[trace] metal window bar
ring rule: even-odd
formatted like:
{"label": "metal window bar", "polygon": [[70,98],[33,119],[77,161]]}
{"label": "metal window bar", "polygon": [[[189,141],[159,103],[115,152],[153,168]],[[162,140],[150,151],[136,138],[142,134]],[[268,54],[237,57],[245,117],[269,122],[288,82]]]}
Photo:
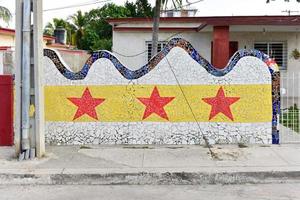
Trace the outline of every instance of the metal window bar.
{"label": "metal window bar", "polygon": [[[151,59],[152,55],[151,56],[152,48],[152,41],[146,41],[147,55],[147,61],[149,61]],[[167,42],[163,41],[159,41],[158,44],[157,53],[158,53],[166,46]]]}
{"label": "metal window bar", "polygon": [[300,143],[300,115],[299,111],[300,103],[300,72],[284,72],[281,76],[281,86],[282,90],[281,95],[281,111],[279,128],[280,130],[280,143]]}
{"label": "metal window bar", "polygon": [[283,42],[255,42],[254,44],[254,48],[263,52],[267,54],[272,58],[276,60],[277,63],[281,70],[286,70],[287,66],[287,42],[285,41]]}

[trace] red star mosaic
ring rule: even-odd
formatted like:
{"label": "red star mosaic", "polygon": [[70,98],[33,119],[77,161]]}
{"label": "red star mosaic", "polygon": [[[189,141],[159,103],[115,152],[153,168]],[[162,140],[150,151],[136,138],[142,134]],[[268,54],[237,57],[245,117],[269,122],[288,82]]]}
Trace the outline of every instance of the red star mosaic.
{"label": "red star mosaic", "polygon": [[88,86],[80,98],[74,97],[72,97],[66,98],[70,101],[75,105],[78,107],[78,108],[73,118],[73,120],[74,120],[86,114],[87,115],[94,119],[98,120],[98,117],[96,111],[96,107],[105,101],[105,99],[101,98],[93,98],[90,92]]}
{"label": "red star mosaic", "polygon": [[203,98],[202,100],[206,103],[212,106],[211,109],[209,120],[213,119],[214,117],[220,113],[222,113],[231,120],[234,121],[234,119],[233,115],[231,111],[230,105],[234,104],[236,102],[241,98],[239,97],[225,97],[225,95],[224,91],[222,87],[220,87],[215,97]]}
{"label": "red star mosaic", "polygon": [[139,101],[146,106],[143,117],[143,120],[150,116],[150,115],[154,113],[164,119],[169,120],[168,116],[164,108],[164,106],[165,106],[171,102],[175,97],[161,97],[158,90],[156,86],[155,86],[149,98],[143,97],[138,98]]}

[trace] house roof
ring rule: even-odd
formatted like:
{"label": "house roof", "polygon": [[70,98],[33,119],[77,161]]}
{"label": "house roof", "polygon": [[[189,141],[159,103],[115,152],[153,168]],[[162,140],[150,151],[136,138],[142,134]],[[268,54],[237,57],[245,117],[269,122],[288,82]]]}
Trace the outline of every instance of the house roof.
{"label": "house roof", "polygon": [[[4,28],[0,28],[0,34],[11,35],[15,35],[15,31],[14,29]],[[43,36],[44,40],[55,40],[55,37],[46,35]]]}
{"label": "house roof", "polygon": [[[217,26],[232,25],[284,25],[291,26],[300,25],[300,15],[294,15],[292,16],[227,16],[205,17],[161,17],[159,22],[174,23],[198,23]],[[112,25],[116,25],[124,23],[139,23],[152,22],[153,18],[111,18],[106,21]]]}
{"label": "house roof", "polygon": [[10,49],[12,47],[10,46],[0,46],[0,51],[6,51]]}
{"label": "house roof", "polygon": [[15,30],[14,29],[4,28],[0,28],[0,34],[14,35],[15,34]]}

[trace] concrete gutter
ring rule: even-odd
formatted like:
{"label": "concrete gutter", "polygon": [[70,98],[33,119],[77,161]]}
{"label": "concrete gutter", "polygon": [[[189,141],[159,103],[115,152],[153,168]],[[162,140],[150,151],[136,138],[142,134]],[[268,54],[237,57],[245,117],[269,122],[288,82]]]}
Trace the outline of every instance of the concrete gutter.
{"label": "concrete gutter", "polygon": [[103,174],[99,173],[91,174],[87,173],[67,174],[61,174],[57,173],[49,174],[34,174],[30,173],[26,174],[0,174],[0,185],[29,185],[27,184],[36,185],[197,185],[220,184],[252,184],[283,183],[300,182],[300,171],[275,171],[269,172],[263,171],[261,172],[230,172],[216,173],[194,172],[179,172],[151,173],[147,172],[131,173],[111,173]]}
{"label": "concrete gutter", "polygon": [[197,185],[220,184],[245,184],[268,183],[281,183],[300,182],[300,146],[298,145],[262,146],[251,146],[244,148],[240,148],[226,145],[213,147],[213,151],[218,154],[219,160],[212,159],[209,155],[208,149],[200,146],[162,147],[153,146],[145,148],[140,148],[129,146],[96,146],[86,147],[73,146],[47,147],[48,156],[43,159],[37,159],[30,161],[25,161],[21,164],[11,157],[14,153],[13,149],[8,149],[0,148],[0,185],[23,185],[27,184],[36,185]]}

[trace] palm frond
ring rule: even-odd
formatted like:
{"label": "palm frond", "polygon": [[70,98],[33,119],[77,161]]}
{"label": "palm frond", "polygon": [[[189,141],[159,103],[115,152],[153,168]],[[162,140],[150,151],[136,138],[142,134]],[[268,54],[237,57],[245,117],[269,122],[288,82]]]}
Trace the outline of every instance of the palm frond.
{"label": "palm frond", "polygon": [[2,6],[0,6],[0,20],[1,18],[4,22],[9,23],[10,19],[11,21],[12,16],[11,12],[6,8]]}

